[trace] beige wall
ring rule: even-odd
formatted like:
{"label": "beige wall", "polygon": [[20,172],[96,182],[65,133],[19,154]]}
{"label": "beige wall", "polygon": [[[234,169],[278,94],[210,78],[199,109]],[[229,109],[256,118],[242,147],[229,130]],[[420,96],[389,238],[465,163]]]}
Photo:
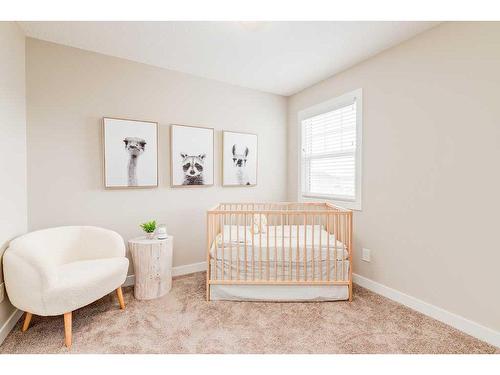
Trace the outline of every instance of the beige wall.
{"label": "beige wall", "polygon": [[[0,259],[10,240],[26,231],[27,223],[26,188],[26,125],[25,84],[25,42],[24,35],[14,22],[0,22],[0,133],[2,137],[2,149],[0,161],[0,170],[2,174],[0,181]],[[0,304],[0,329],[14,310],[6,297]],[[2,269],[0,261],[0,284],[3,283]]]}
{"label": "beige wall", "polygon": [[[325,81],[319,83],[291,97],[288,110],[289,199],[297,199],[297,111],[358,88],[363,88],[363,211],[355,213],[355,272],[359,274],[499,331],[500,327],[500,246],[498,241],[500,202],[500,103],[500,23],[450,23],[439,26]],[[372,263],[360,261],[361,247],[372,249]]]}
{"label": "beige wall", "polygon": [[[116,230],[126,239],[140,235],[139,223],[152,219],[167,224],[167,230],[175,236],[174,249],[174,266],[185,265],[205,260],[205,242],[206,210],[220,201],[273,201],[286,199],[286,98],[233,86],[180,73],[37,40],[27,39],[27,70],[29,221],[29,230],[59,225],[82,224],[96,225]],[[259,139],[259,179],[257,188],[222,188],[220,181],[221,133],[216,132],[215,151],[215,186],[202,188],[170,188],[169,145],[169,127],[171,123],[214,127],[218,131],[222,129],[258,133]],[[102,171],[101,116],[151,120],[159,122],[159,187],[154,189],[124,190],[103,190]]]}

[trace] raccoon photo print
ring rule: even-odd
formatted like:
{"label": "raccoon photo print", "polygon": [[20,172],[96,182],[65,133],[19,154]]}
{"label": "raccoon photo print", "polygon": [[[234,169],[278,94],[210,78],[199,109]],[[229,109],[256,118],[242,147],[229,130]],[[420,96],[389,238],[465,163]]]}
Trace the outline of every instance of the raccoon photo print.
{"label": "raccoon photo print", "polygon": [[214,129],[210,128],[181,125],[171,125],[171,172],[172,186],[180,186],[213,185],[214,181]]}

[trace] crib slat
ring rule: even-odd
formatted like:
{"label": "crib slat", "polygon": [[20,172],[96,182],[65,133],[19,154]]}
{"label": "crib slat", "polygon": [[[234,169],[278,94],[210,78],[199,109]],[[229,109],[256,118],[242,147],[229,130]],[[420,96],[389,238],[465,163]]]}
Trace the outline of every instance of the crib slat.
{"label": "crib slat", "polygon": [[247,241],[247,214],[244,214],[244,222],[245,226],[244,237],[244,258],[245,280],[247,280],[248,270],[247,250],[248,246]]}
{"label": "crib slat", "polygon": [[270,280],[270,268],[269,243],[269,217],[266,213],[266,248],[267,266],[267,279]]}
{"label": "crib slat", "polygon": [[343,229],[344,231],[342,251],[342,280],[346,281],[345,280],[345,251],[347,244],[347,215],[343,215],[343,223],[344,221]]}
{"label": "crib slat", "polygon": [[340,232],[339,231],[339,227],[340,215],[335,215],[337,216],[334,216],[334,263],[334,280],[338,280],[338,272],[337,267],[338,263],[337,244],[339,240],[339,236]]}
{"label": "crib slat", "polygon": [[[312,234],[311,253],[311,260],[312,276],[312,280],[316,279],[315,278],[315,260],[314,262],[315,254],[315,247],[314,249],[315,241],[315,214],[313,214],[312,217]],[[321,231],[320,234],[321,236]]]}
{"label": "crib slat", "polygon": [[322,254],[323,256],[322,247],[322,228],[323,230],[322,221],[322,217],[323,216],[319,215],[319,224],[320,226],[319,231],[320,235],[319,240],[319,253],[318,257],[319,279],[322,280],[323,280],[323,263]]}
{"label": "crib slat", "polygon": [[[292,244],[292,225],[289,223],[288,228],[289,226],[289,252],[288,256],[289,260],[289,278],[291,281],[293,277],[292,274],[293,273],[292,266],[292,259],[293,255]],[[287,214],[287,221],[289,222],[289,217]]]}
{"label": "crib slat", "polygon": [[281,225],[282,231],[281,229],[282,236],[281,234],[282,244],[281,248],[282,252],[282,260],[281,264],[282,272],[282,280],[285,280],[285,245],[284,236],[285,238],[284,231],[284,217],[282,213],[281,215]]}
{"label": "crib slat", "polygon": [[344,256],[343,258],[344,243],[345,243],[343,226],[344,222],[344,217],[342,214],[339,218],[339,233],[340,243],[342,247],[342,252],[341,256],[340,267],[339,278],[343,280],[343,266],[344,268],[343,260]]}
{"label": "crib slat", "polygon": [[[232,219],[232,214],[229,214],[229,252],[230,258],[229,275],[229,279],[232,280],[233,260],[232,238],[232,230],[233,226]],[[231,207],[230,205],[230,209],[231,211]]]}
{"label": "crib slat", "polygon": [[[274,223],[274,266],[275,266],[274,269],[275,279],[277,282],[278,278],[278,257],[277,238],[277,228],[278,226],[276,220]],[[277,218],[276,216],[275,219]]]}
{"label": "crib slat", "polygon": [[327,230],[326,228],[327,234],[327,255],[326,253],[327,259],[327,265],[326,263],[327,270],[326,268],[327,276],[327,280],[330,281],[330,216],[332,215],[327,214],[327,223],[326,221]]}
{"label": "crib slat", "polygon": [[[210,259],[210,263],[209,263],[211,266],[217,262],[218,247],[217,238],[215,234],[214,236],[215,230],[215,220],[217,219],[217,215],[209,215],[209,223],[213,223],[210,227],[211,229],[210,234],[211,232],[211,237],[209,241],[207,258]],[[211,268],[211,272],[210,279],[216,279],[217,277],[217,269],[212,267]],[[213,255],[211,258],[210,254],[210,251],[212,246],[213,246]]]}
{"label": "crib slat", "polygon": [[307,281],[307,216],[308,215],[304,214],[304,242],[303,255],[304,277],[304,281]]}
{"label": "crib slat", "polygon": [[217,253],[216,254],[214,261],[214,269],[215,279],[218,279],[218,260],[219,256],[218,254],[219,250],[219,246],[217,236],[218,236],[220,232],[220,227],[219,216],[220,215],[216,214],[212,216],[213,228],[213,232],[212,241],[215,241],[215,248]]}
{"label": "crib slat", "polygon": [[298,282],[299,278],[299,273],[300,255],[300,248],[299,235],[299,231],[298,216],[296,219],[296,263],[296,279]]}
{"label": "crib slat", "polygon": [[252,237],[252,280],[255,280],[255,239],[256,237],[253,230],[254,220],[254,218],[253,213],[251,217],[252,233],[251,231]]}
{"label": "crib slat", "polygon": [[210,247],[211,246],[213,242],[214,246],[214,250],[215,254],[214,262],[213,262],[215,267],[214,270],[214,276],[216,280],[217,278],[217,269],[218,249],[217,237],[218,233],[217,234],[218,219],[218,215],[212,215],[211,219],[212,225],[212,235]]}
{"label": "crib slat", "polygon": [[[339,218],[339,235],[341,239],[340,241],[340,245],[338,249],[339,253],[338,257],[342,257],[340,256],[343,255],[345,241],[344,234],[344,227],[345,217],[346,216],[342,215]],[[343,266],[342,259],[340,259],[339,268],[339,279],[343,279],[343,269],[342,271]],[[342,254],[340,254],[340,250],[342,246]]]}
{"label": "crib slat", "polygon": [[222,216],[221,214],[222,226],[221,224],[222,240],[222,244],[221,248],[222,254],[221,275],[221,279],[224,280],[224,273],[225,253],[225,245],[224,247],[225,241],[224,237],[225,227],[225,214],[223,214]]}
{"label": "crib slat", "polygon": [[240,232],[239,228],[240,220],[240,215],[238,214],[236,214],[236,223],[237,231],[236,235],[237,237],[236,242],[237,240],[237,253],[236,251],[237,256],[237,260],[236,264],[237,268],[237,275],[236,277],[238,281],[240,278],[240,252],[239,254],[240,248]]}
{"label": "crib slat", "polygon": [[261,221],[262,217],[260,213],[259,214],[259,279],[262,280],[262,219]]}

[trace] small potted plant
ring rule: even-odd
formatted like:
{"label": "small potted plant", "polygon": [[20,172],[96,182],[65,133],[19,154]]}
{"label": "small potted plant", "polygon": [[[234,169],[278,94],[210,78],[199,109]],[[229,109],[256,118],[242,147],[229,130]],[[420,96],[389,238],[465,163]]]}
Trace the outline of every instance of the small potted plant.
{"label": "small potted plant", "polygon": [[140,227],[144,230],[147,239],[154,239],[155,232],[156,228],[156,221],[154,220],[141,224]]}

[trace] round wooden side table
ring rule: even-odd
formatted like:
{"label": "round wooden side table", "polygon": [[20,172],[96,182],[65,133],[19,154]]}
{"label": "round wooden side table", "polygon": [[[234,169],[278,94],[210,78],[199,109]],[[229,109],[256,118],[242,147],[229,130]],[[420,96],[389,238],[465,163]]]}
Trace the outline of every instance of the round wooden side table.
{"label": "round wooden side table", "polygon": [[135,278],[134,295],[136,299],[143,300],[147,300],[161,297],[170,291],[172,282],[173,237],[169,236],[165,239],[148,239],[144,237],[135,238],[128,241],[134,267]]}

